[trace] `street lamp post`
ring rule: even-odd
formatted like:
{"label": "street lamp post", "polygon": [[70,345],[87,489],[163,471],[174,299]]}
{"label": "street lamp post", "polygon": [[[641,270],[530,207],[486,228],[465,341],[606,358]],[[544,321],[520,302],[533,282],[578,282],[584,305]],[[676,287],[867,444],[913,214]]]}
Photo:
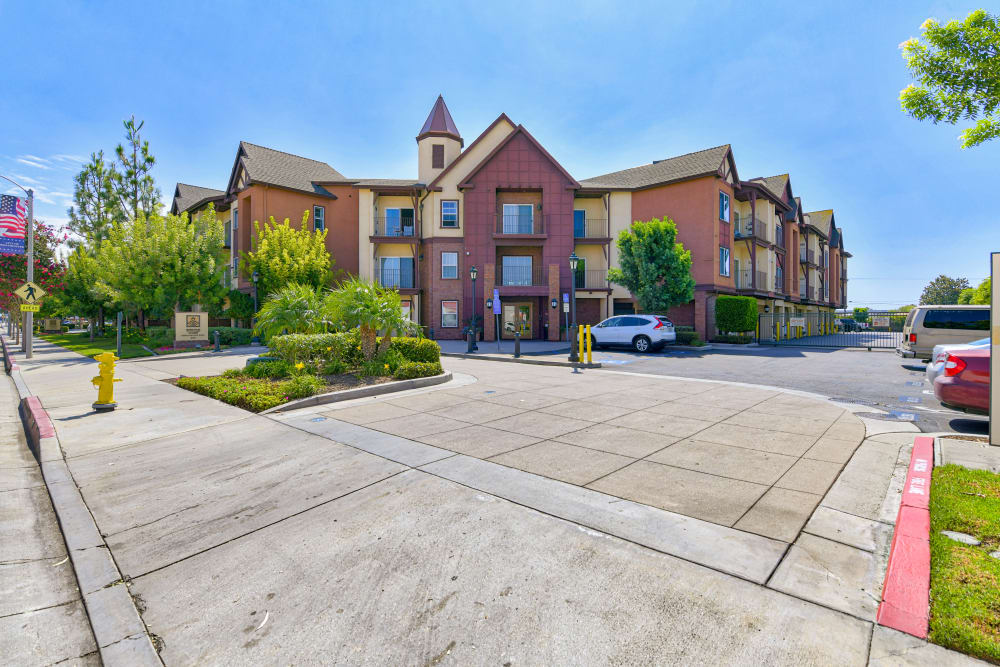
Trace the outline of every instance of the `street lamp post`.
{"label": "street lamp post", "polygon": [[473,340],[472,351],[478,351],[478,331],[476,325],[477,312],[478,310],[477,303],[478,299],[476,291],[476,281],[478,273],[478,268],[474,264],[470,269],[470,276],[472,284],[473,297],[472,301],[473,309],[471,324],[473,335]]}
{"label": "street lamp post", "polygon": [[570,312],[571,321],[570,328],[572,338],[569,362],[579,362],[578,340],[579,338],[577,328],[576,313],[575,276],[579,261],[578,257],[574,250],[569,257],[569,264],[571,271]]}
{"label": "street lamp post", "polygon": [[258,309],[258,290],[259,272],[255,270],[252,272],[251,279],[253,284],[254,314],[251,320],[251,327],[253,331],[253,336],[250,343],[258,345],[260,344],[260,340],[256,333],[255,327],[256,323],[256,316]]}

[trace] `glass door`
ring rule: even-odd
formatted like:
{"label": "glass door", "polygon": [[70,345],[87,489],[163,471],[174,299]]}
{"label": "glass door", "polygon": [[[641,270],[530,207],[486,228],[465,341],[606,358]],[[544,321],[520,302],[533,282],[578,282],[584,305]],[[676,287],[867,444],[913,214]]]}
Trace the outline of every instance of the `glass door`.
{"label": "glass door", "polygon": [[502,310],[502,337],[506,339],[513,339],[515,331],[521,331],[521,339],[528,339],[532,338],[532,305],[529,303],[504,303]]}

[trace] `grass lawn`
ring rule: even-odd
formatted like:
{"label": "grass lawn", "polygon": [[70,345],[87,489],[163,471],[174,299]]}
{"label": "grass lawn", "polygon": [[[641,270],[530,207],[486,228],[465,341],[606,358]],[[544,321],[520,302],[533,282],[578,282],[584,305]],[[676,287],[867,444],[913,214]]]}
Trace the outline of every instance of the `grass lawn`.
{"label": "grass lawn", "polygon": [[[953,464],[934,469],[931,488],[930,511],[931,588],[930,593],[930,639],[936,643],[995,663],[1000,664],[1000,559],[990,557],[990,553],[1000,550],[1000,476],[987,471],[969,470]],[[983,544],[974,547],[961,544],[940,534],[943,529],[974,535]]]}
{"label": "grass lawn", "polygon": [[[116,336],[95,337],[91,342],[88,332],[79,333],[44,334],[40,336],[45,340],[91,358],[95,355],[105,352],[116,352]],[[152,356],[139,345],[123,343],[122,348],[122,358],[130,358],[148,356]]]}

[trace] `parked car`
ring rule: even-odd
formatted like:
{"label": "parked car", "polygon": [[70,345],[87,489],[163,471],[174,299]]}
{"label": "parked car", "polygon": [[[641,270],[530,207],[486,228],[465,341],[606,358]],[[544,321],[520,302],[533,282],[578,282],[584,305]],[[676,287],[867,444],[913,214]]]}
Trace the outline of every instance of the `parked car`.
{"label": "parked car", "polygon": [[662,348],[667,343],[676,342],[676,334],[673,323],[664,316],[637,314],[610,317],[591,328],[591,341],[594,348],[601,348],[607,346],[628,346],[639,352]]}
{"label": "parked car", "polygon": [[980,414],[989,414],[989,385],[990,347],[981,347],[954,351],[948,354],[945,361],[943,373],[934,380],[934,393],[944,406],[962,411]]}
{"label": "parked car", "polygon": [[983,305],[937,305],[933,306],[918,306],[907,313],[903,328],[903,340],[896,349],[896,353],[905,358],[931,359],[933,349],[936,345],[955,344],[964,344],[985,336],[989,329],[990,307]]}
{"label": "parked car", "polygon": [[841,318],[837,320],[837,324],[843,332],[859,331],[858,323],[852,318]]}
{"label": "parked car", "polygon": [[948,352],[974,348],[989,347],[990,343],[990,338],[984,338],[966,344],[940,345],[935,346],[925,372],[928,383],[932,386],[934,381],[943,371]]}

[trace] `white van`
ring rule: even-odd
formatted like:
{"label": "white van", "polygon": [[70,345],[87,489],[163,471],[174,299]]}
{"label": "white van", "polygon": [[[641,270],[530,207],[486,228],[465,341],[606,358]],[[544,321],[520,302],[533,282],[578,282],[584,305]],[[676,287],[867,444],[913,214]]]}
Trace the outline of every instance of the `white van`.
{"label": "white van", "polygon": [[990,315],[990,307],[986,305],[934,305],[916,307],[907,314],[903,329],[903,339],[895,353],[903,357],[930,360],[935,345],[965,344],[988,335]]}

